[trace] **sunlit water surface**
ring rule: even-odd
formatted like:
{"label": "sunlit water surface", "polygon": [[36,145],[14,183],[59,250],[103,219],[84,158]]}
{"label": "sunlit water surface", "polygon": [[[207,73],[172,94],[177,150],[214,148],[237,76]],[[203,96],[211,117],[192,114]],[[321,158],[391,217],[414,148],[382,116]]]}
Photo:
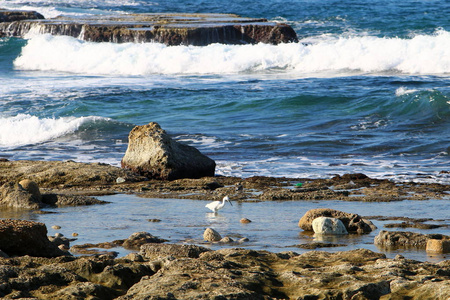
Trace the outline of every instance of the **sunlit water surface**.
{"label": "sunlit water surface", "polygon": [[[302,201],[233,202],[233,206],[227,204],[216,216],[204,207],[209,201],[177,199],[151,199],[130,195],[118,195],[99,197],[99,199],[111,202],[103,205],[43,209],[48,214],[37,214],[33,212],[0,212],[0,217],[8,217],[26,219],[45,223],[51,236],[59,232],[70,238],[73,232],[80,234],[71,245],[90,243],[108,242],[129,237],[133,232],[146,231],[155,236],[166,239],[173,243],[202,245],[215,250],[220,248],[239,247],[257,250],[266,250],[274,252],[293,251],[300,253],[309,251],[296,246],[318,241],[346,245],[341,247],[315,249],[332,252],[363,248],[385,253],[388,258],[392,258],[399,253],[408,258],[424,261],[438,261],[448,259],[450,255],[431,255],[422,250],[397,250],[387,251],[376,247],[372,241],[386,223],[394,223],[402,221],[382,221],[372,220],[378,229],[367,235],[354,235],[319,238],[304,233],[298,226],[298,221],[308,210],[316,208],[330,208],[367,216],[394,216],[416,218],[433,218],[432,224],[450,225],[450,207],[448,200],[406,201],[390,202]],[[249,241],[238,245],[206,243],[203,239],[203,231],[209,227],[216,229],[223,237],[228,236],[236,241],[243,237],[247,237]],[[389,228],[388,231],[399,230],[426,233],[437,233],[450,235],[450,227],[442,227],[431,230],[422,230],[410,228],[402,229]],[[116,247],[113,251],[119,252],[119,256],[126,255],[130,251]],[[253,222],[246,224],[240,223],[240,218],[248,218]],[[51,229],[53,225],[61,226],[60,230]],[[161,222],[150,222],[149,219],[159,219]]]}

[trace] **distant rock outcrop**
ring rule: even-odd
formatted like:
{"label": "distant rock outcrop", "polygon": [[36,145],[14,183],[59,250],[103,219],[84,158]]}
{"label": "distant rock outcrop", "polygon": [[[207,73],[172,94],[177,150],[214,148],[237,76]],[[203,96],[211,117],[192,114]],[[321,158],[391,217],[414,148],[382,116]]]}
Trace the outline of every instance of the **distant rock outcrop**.
{"label": "distant rock outcrop", "polygon": [[122,168],[130,169],[135,172],[150,179],[174,180],[184,178],[199,178],[207,176],[214,176],[216,163],[213,160],[202,154],[196,148],[179,143],[171,139],[167,133],[157,123],[153,122],[147,125],[137,126],[129,133],[129,144],[121,163]]}
{"label": "distant rock outcrop", "polygon": [[357,233],[359,234],[368,233],[377,228],[373,223],[368,220],[362,218],[361,216],[332,209],[325,208],[321,209],[312,209],[305,213],[305,214],[299,221],[298,226],[306,231],[313,231],[313,227],[312,224],[313,220],[319,217],[325,217],[336,218],[342,221],[342,222],[349,233]]}
{"label": "distant rock outcrop", "polygon": [[11,10],[1,9],[0,7],[0,22],[10,22],[26,20],[40,19],[44,19],[44,16],[34,11],[15,10]]}
{"label": "distant rock outcrop", "polygon": [[32,30],[41,34],[48,33],[54,35],[66,35],[93,42],[113,42],[118,43],[133,42],[137,43],[146,42],[156,42],[168,45],[186,45],[205,46],[213,43],[232,44],[254,44],[259,43],[278,44],[298,41],[297,36],[293,28],[286,24],[282,24],[261,19],[246,18],[231,14],[172,14],[168,13],[148,14],[134,14],[103,16],[96,15],[92,17],[78,18],[61,17],[53,19],[35,20],[44,18],[32,11],[28,15],[23,12],[0,10],[0,36],[13,36],[22,37]]}

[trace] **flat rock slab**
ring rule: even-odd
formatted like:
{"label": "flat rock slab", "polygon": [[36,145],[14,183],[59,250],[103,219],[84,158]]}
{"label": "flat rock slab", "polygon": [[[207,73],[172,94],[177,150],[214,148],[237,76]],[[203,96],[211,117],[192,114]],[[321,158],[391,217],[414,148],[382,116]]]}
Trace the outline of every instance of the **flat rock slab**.
{"label": "flat rock slab", "polygon": [[252,44],[261,43],[276,44],[294,42],[298,40],[295,32],[289,25],[272,22],[262,19],[247,18],[232,14],[178,14],[166,13],[130,14],[98,16],[89,16],[82,18],[59,17],[52,19],[38,19],[31,13],[29,20],[24,20],[23,14],[16,20],[4,17],[12,12],[0,9],[0,36],[6,36],[23,37],[30,31],[46,34],[72,36],[86,41],[123,43],[130,42],[138,43],[147,42],[156,42],[168,45],[188,45],[203,46],[215,43],[230,44]]}

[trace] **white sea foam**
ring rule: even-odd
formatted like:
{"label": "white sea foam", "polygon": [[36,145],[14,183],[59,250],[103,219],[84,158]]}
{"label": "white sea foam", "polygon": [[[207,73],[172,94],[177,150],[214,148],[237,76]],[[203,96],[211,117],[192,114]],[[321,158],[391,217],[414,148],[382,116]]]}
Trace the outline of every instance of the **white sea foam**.
{"label": "white sea foam", "polygon": [[395,95],[397,96],[401,96],[414,93],[418,91],[417,89],[408,89],[405,87],[400,87],[395,91]]}
{"label": "white sea foam", "polygon": [[442,30],[432,35],[418,35],[412,39],[390,38],[382,38],[370,36],[346,37],[324,37],[311,44],[296,43],[282,44],[277,46],[264,44],[252,45],[229,45],[215,44],[203,47],[189,46],[166,46],[158,43],[124,44],[84,42],[74,38],[57,36],[41,35],[31,37],[21,54],[14,62],[16,68],[26,70],[60,71],[87,74],[133,75],[168,74],[224,74],[274,72],[287,72],[299,76],[316,76],[331,73],[341,75],[359,73],[400,72],[410,74],[450,74],[450,32]]}
{"label": "white sea foam", "polygon": [[15,147],[24,145],[41,143],[47,141],[75,132],[82,124],[106,118],[92,116],[75,118],[76,117],[46,118],[38,118],[38,117],[26,114],[20,114],[16,116],[0,118],[0,128],[2,129],[0,132],[0,146],[5,147]]}

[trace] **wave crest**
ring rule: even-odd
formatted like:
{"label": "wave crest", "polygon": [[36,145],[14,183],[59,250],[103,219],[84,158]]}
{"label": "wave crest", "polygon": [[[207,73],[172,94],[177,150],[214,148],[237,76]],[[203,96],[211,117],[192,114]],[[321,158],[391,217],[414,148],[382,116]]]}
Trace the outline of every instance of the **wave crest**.
{"label": "wave crest", "polygon": [[450,74],[450,33],[442,30],[432,35],[418,35],[412,39],[384,38],[370,36],[356,37],[322,37],[311,44],[295,43],[274,46],[265,44],[251,45],[229,45],[215,44],[203,47],[193,46],[167,46],[156,43],[133,44],[95,43],[82,41],[69,37],[44,35],[31,37],[21,54],[14,62],[16,68],[26,70],[59,71],[86,74],[129,75],[174,74],[215,74],[256,73],[268,71],[287,72],[303,76],[333,73],[340,75],[351,74],[355,72],[371,73],[388,72],[412,74]]}
{"label": "wave crest", "polygon": [[13,117],[0,118],[0,128],[3,128],[0,132],[0,146],[5,147],[14,147],[45,142],[75,132],[84,124],[101,120],[108,120],[107,118],[92,116],[78,118],[74,117],[48,118],[40,118],[26,114],[20,114]]}

